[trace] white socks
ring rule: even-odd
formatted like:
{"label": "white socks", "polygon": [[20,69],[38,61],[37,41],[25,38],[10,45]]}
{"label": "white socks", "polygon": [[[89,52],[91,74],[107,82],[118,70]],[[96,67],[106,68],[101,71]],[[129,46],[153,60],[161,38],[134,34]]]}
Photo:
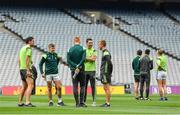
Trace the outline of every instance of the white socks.
{"label": "white socks", "polygon": [[62,102],[62,98],[58,98],[58,103],[61,103]]}

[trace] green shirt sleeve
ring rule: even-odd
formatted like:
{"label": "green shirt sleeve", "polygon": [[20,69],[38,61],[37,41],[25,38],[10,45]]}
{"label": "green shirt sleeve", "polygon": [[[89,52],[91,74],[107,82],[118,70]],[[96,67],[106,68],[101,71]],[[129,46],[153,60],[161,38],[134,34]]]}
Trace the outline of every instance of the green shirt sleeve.
{"label": "green shirt sleeve", "polygon": [[93,55],[97,56],[97,52],[98,51],[94,50]]}
{"label": "green shirt sleeve", "polygon": [[77,65],[78,64],[76,64],[72,61],[70,57],[70,53],[68,51],[67,56],[67,61],[68,65],[69,65],[75,68]]}
{"label": "green shirt sleeve", "polygon": [[83,54],[82,58],[80,62],[77,66],[78,67],[82,65],[86,58],[86,49],[84,48],[83,47],[84,51],[83,49]]}
{"label": "green shirt sleeve", "polygon": [[26,56],[31,56],[32,55],[32,51],[31,48],[28,47],[26,50]]}
{"label": "green shirt sleeve", "polygon": [[39,65],[40,73],[43,74],[43,64],[45,63],[47,56],[48,55],[44,54],[41,59]]}
{"label": "green shirt sleeve", "polygon": [[160,61],[161,63],[160,58],[159,59],[158,57],[156,62],[159,67],[160,65]]}

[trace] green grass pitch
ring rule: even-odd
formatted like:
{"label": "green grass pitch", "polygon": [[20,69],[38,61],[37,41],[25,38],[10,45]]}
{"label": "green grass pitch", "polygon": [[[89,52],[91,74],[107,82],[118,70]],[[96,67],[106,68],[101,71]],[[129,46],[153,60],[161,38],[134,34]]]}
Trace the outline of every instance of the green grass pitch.
{"label": "green grass pitch", "polygon": [[[36,114],[104,114],[132,114],[136,115],[143,114],[148,114],[152,115],[156,114],[161,115],[165,115],[169,114],[170,115],[175,114],[180,115],[180,95],[169,95],[169,101],[163,102],[158,101],[159,97],[157,95],[151,96],[152,101],[138,101],[134,99],[132,95],[112,95],[111,102],[111,107],[109,108],[104,108],[98,107],[99,105],[104,103],[104,96],[100,95],[101,96],[97,96],[97,107],[92,107],[91,104],[92,104],[91,100],[92,100],[91,96],[88,96],[88,100],[87,103],[88,107],[86,108],[76,108],[75,106],[74,99],[72,95],[64,95],[63,98],[64,102],[68,105],[65,107],[57,107],[55,103],[53,107],[48,107],[47,96],[32,96],[32,103],[36,105],[38,107],[33,108],[21,107],[17,107],[17,103],[18,97],[16,96],[0,96],[0,114],[30,114],[28,115]],[[54,102],[58,101],[57,100],[56,96],[53,96],[53,97]]]}

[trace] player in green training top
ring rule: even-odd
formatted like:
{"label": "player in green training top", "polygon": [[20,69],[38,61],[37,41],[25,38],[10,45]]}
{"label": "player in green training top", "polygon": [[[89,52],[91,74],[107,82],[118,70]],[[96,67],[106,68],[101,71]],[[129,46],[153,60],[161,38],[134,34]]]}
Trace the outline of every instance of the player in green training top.
{"label": "player in green training top", "polygon": [[[22,83],[22,88],[19,95],[19,99],[18,106],[20,107],[24,106],[31,107],[35,107],[35,106],[31,104],[30,99],[32,90],[34,86],[34,78],[32,70],[32,48],[34,45],[34,38],[32,37],[28,37],[26,40],[26,45],[21,48],[19,56],[19,62],[20,72]],[[22,103],[23,97],[25,94],[26,91],[26,104]]]}
{"label": "player in green training top", "polygon": [[167,92],[166,85],[167,71],[167,59],[163,52],[163,50],[159,49],[157,52],[158,57],[157,58],[156,65],[157,63],[157,75],[156,77],[158,85],[159,93],[160,97],[160,101],[165,101],[163,100],[167,101],[168,100],[166,96]]}
{"label": "player in green training top", "polygon": [[[53,44],[49,44],[48,47],[49,51],[43,55],[41,60],[39,64],[40,71],[42,75],[43,79],[44,77],[47,82],[48,91],[49,105],[49,106],[53,106],[52,95],[52,80],[54,83],[57,91],[58,101],[57,106],[65,106],[65,105],[62,100],[61,89],[62,86],[59,75],[58,74],[58,67],[59,61],[62,61],[65,65],[65,62],[63,62],[61,57],[59,57],[57,53],[55,51],[55,45]],[[45,73],[43,70],[43,65],[45,62]]]}
{"label": "player in green training top", "polygon": [[96,61],[97,52],[93,47],[93,42],[91,38],[88,38],[86,41],[87,46],[86,51],[86,59],[84,65],[85,63],[85,70],[86,84],[85,95],[84,99],[85,101],[83,102],[86,102],[87,92],[88,82],[90,81],[92,92],[93,102],[92,106],[96,106],[96,102],[95,98],[96,92],[96,82],[95,78],[96,70],[96,65],[95,61]]}
{"label": "player in green training top", "polygon": [[134,93],[135,99],[139,100],[139,96],[138,91],[140,80],[140,67],[139,67],[141,55],[142,55],[142,50],[138,50],[137,52],[137,56],[133,59],[132,63],[132,67],[134,71]]}

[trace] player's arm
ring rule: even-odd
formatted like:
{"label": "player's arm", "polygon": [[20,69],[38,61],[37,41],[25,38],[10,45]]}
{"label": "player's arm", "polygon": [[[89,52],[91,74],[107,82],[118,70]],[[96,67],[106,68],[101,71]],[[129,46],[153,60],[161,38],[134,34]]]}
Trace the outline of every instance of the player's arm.
{"label": "player's arm", "polygon": [[46,55],[43,55],[40,61],[39,66],[40,72],[43,78],[45,77],[45,74],[43,70],[43,64],[45,63],[46,59]]}
{"label": "player's arm", "polygon": [[18,64],[20,68],[20,58],[18,58]]}
{"label": "player's arm", "polygon": [[142,68],[141,67],[141,62],[142,64],[141,59],[140,57],[138,65],[138,69]]}
{"label": "player's arm", "polygon": [[157,63],[157,68],[160,69],[162,69],[160,65],[161,60],[159,59],[161,58],[157,58],[156,65]]}
{"label": "player's arm", "polygon": [[78,68],[82,65],[86,58],[86,50],[84,50],[83,53],[80,63],[75,67]]}
{"label": "player's arm", "polygon": [[62,57],[58,56],[57,62],[61,64],[65,64],[63,65],[68,66],[68,63],[65,61],[64,61]]}
{"label": "player's arm", "polygon": [[132,64],[132,68],[134,71],[135,67],[134,63],[135,63],[133,58]]}
{"label": "player's arm", "polygon": [[157,58],[156,64],[158,65],[156,66],[160,66],[160,58]]}
{"label": "player's arm", "polygon": [[31,76],[32,75],[30,71],[30,64],[31,62],[30,57],[32,53],[32,50],[29,48],[27,48],[26,57],[26,64],[27,76]]}
{"label": "player's arm", "polygon": [[86,57],[86,61],[91,61],[92,62],[96,61],[97,57],[97,52],[95,50],[94,53],[91,57]]}
{"label": "player's arm", "polygon": [[27,55],[26,58],[26,68],[27,74],[26,72],[27,76],[31,76],[32,75],[30,71],[30,56]]}
{"label": "player's arm", "polygon": [[153,59],[150,59],[150,70],[154,69],[153,68]]}
{"label": "player's arm", "polygon": [[72,66],[72,67],[76,68],[77,64],[76,64],[72,61],[70,57],[70,53],[68,51],[67,56],[67,61],[68,65]]}
{"label": "player's arm", "polygon": [[104,60],[102,61],[101,74],[103,75],[107,75],[108,73],[108,64],[111,63],[111,58],[108,52],[105,52],[104,56]]}

